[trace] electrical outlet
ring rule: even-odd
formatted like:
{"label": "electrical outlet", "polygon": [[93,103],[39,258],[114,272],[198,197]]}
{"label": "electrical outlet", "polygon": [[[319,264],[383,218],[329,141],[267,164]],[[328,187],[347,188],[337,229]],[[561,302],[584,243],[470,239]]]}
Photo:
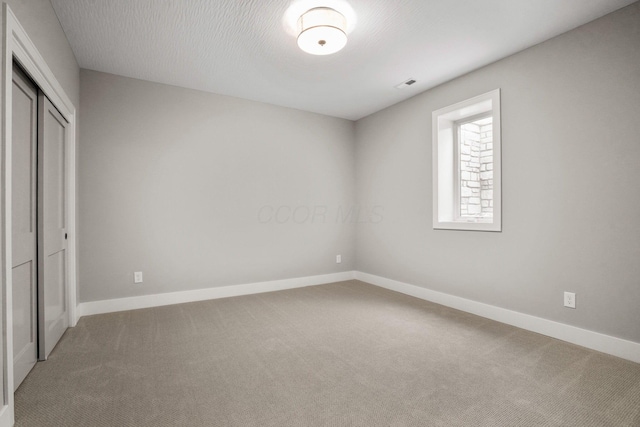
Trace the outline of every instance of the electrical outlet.
{"label": "electrical outlet", "polygon": [[336,256],[336,263],[341,263],[342,261],[341,255],[339,254],[337,255]]}
{"label": "electrical outlet", "polygon": [[571,292],[564,292],[564,306],[570,308],[576,308],[576,294]]}
{"label": "electrical outlet", "polygon": [[134,283],[142,283],[143,281],[143,273],[141,272],[134,272]]}

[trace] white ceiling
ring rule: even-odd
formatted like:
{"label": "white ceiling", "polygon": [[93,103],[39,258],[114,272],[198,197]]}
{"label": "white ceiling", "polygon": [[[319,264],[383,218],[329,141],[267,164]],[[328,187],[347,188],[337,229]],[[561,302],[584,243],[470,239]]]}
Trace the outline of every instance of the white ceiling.
{"label": "white ceiling", "polygon": [[[348,6],[340,0],[51,0],[81,67],[131,77],[217,93],[355,120],[377,111],[439,84],[548,39],[634,2],[630,0],[350,0]],[[322,5],[332,6],[349,15],[349,5],[357,18],[357,23],[352,18],[348,44],[342,51],[330,56],[314,56],[301,52],[284,19],[287,10],[305,10]],[[413,86],[400,90],[394,86],[410,78],[418,80]]]}

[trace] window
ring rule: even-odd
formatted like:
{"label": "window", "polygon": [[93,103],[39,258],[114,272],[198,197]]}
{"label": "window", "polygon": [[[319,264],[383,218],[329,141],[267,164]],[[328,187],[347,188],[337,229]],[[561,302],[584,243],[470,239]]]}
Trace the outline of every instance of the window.
{"label": "window", "polygon": [[433,229],[475,230],[480,231],[501,231],[501,165],[500,110],[500,91],[499,89],[433,112]]}

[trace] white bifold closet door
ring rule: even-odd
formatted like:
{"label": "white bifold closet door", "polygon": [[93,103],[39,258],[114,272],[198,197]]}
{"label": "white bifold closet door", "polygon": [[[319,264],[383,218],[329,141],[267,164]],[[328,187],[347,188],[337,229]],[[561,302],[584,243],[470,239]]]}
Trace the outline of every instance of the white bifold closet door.
{"label": "white bifold closet door", "polygon": [[39,358],[45,361],[68,327],[67,286],[67,223],[66,200],[67,195],[66,172],[66,156],[65,147],[67,122],[43,93],[39,93],[38,105],[38,231],[39,235],[38,252],[38,282]]}

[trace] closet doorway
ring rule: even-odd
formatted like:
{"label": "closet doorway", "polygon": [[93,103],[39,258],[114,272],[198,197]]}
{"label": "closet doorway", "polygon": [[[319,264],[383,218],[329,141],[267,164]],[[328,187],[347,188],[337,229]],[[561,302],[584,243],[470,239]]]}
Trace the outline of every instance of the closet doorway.
{"label": "closet doorway", "polygon": [[14,392],[38,360],[45,360],[68,327],[67,286],[68,275],[67,234],[67,211],[66,159],[65,146],[68,123],[44,94],[18,65],[14,62],[12,85],[12,145],[11,160],[12,276],[13,348]]}

